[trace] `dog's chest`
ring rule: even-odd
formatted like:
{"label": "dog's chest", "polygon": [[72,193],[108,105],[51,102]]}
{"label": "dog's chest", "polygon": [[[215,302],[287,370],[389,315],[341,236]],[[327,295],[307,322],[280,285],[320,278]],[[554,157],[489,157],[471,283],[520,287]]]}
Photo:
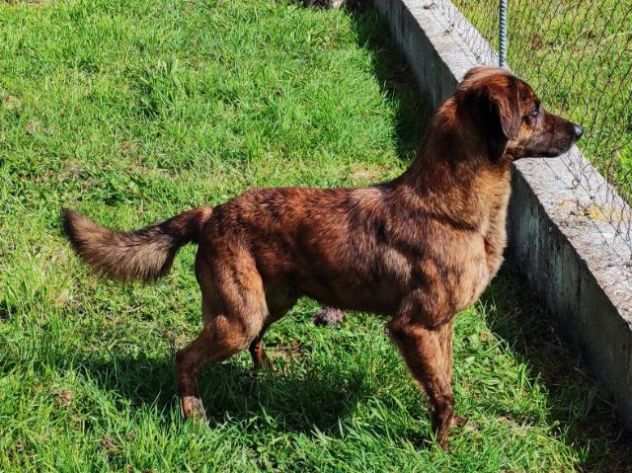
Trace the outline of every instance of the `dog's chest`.
{"label": "dog's chest", "polygon": [[506,225],[508,206],[511,190],[510,184],[507,178],[507,182],[501,182],[491,195],[493,197],[490,201],[482,232],[487,263],[490,279],[494,277],[502,263],[504,250],[507,242],[507,234]]}
{"label": "dog's chest", "polygon": [[463,310],[477,300],[497,273],[503,261],[503,255],[507,240],[506,223],[508,205],[510,193],[510,188],[508,184],[504,189],[499,186],[497,193],[492,194],[495,199],[489,199],[489,207],[484,210],[480,231],[472,235],[466,252],[458,268],[460,277],[453,294],[457,310]]}

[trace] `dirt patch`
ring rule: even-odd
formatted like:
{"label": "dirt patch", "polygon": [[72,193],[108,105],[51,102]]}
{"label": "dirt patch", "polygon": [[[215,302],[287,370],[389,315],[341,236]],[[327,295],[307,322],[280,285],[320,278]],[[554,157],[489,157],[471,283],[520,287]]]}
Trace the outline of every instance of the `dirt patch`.
{"label": "dirt patch", "polygon": [[353,184],[358,185],[365,185],[374,183],[382,180],[387,173],[386,167],[375,165],[374,166],[364,164],[362,165],[353,165],[350,170],[349,177]]}
{"label": "dirt patch", "polygon": [[12,111],[17,113],[21,110],[22,106],[20,99],[14,96],[10,95],[4,95],[1,100],[1,106],[7,110]]}
{"label": "dirt patch", "polygon": [[71,406],[75,397],[74,392],[68,389],[60,389],[55,392],[54,396],[55,405],[60,408],[67,408]]}

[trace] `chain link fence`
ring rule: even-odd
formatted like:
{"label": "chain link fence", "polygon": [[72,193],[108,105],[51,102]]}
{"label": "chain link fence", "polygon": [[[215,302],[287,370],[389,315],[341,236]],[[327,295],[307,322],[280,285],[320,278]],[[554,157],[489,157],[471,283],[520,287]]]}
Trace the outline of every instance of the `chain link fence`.
{"label": "chain link fence", "polygon": [[[506,48],[508,66],[532,85],[549,110],[563,115],[583,125],[586,132],[580,143],[582,153],[612,186],[605,185],[602,179],[595,179],[595,174],[580,156],[567,155],[561,159],[572,176],[572,181],[562,184],[580,189],[591,198],[589,202],[578,200],[578,210],[588,216],[609,223],[612,230],[603,236],[606,242],[616,239],[624,242],[632,254],[632,213],[629,206],[632,201],[632,0],[435,0],[428,3],[427,8],[436,8],[445,18],[446,28],[458,32],[481,64],[500,64],[502,60],[496,51],[502,46]],[[501,19],[504,13],[506,20],[506,43],[501,42]]]}

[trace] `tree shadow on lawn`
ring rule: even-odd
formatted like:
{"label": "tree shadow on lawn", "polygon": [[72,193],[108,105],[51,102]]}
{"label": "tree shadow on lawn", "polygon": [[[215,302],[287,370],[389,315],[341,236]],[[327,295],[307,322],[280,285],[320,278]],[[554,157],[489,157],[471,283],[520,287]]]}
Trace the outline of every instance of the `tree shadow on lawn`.
{"label": "tree shadow on lawn", "polygon": [[580,469],[584,472],[601,472],[605,473],[632,472],[632,436],[617,422],[615,410],[608,394],[585,372],[580,359],[571,349],[568,343],[560,339],[553,317],[535,302],[538,297],[526,289],[526,284],[519,275],[509,270],[506,265],[480,300],[488,309],[487,325],[496,335],[507,342],[517,358],[527,363],[530,368],[529,378],[541,380],[547,389],[550,424],[560,426],[560,434],[568,445],[573,445],[576,450],[586,450],[586,458]]}
{"label": "tree shadow on lawn", "polygon": [[[365,372],[347,366],[343,373],[337,364],[309,367],[302,369],[294,363],[280,369],[254,371],[247,362],[247,368],[233,358],[225,363],[211,364],[203,370],[200,380],[201,396],[204,402],[210,427],[218,426],[227,421],[239,423],[243,421],[249,425],[254,419],[260,427],[262,423],[274,430],[314,434],[316,430],[335,436],[339,433],[339,421],[350,414],[358,402],[371,396],[370,388],[365,384]],[[159,413],[179,409],[179,402],[176,390],[175,365],[173,357],[154,358],[141,354],[134,357],[119,357],[112,359],[86,358],[78,361],[74,368],[84,372],[103,389],[117,394],[130,401],[134,407],[154,405]],[[161,415],[162,422],[171,422],[171,415]]]}

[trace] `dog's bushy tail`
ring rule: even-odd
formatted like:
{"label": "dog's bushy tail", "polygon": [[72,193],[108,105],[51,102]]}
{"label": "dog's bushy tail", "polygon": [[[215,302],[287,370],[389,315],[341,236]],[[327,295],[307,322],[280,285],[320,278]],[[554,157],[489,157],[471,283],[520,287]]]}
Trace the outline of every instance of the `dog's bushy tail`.
{"label": "dog's bushy tail", "polygon": [[184,212],[163,222],[130,232],[122,232],[114,231],[98,225],[86,217],[70,209],[62,209],[63,228],[76,253],[98,273],[116,279],[126,281],[132,280],[153,281],[167,274],[180,247],[192,241],[197,242],[202,228],[213,212],[211,208],[199,208]]}

